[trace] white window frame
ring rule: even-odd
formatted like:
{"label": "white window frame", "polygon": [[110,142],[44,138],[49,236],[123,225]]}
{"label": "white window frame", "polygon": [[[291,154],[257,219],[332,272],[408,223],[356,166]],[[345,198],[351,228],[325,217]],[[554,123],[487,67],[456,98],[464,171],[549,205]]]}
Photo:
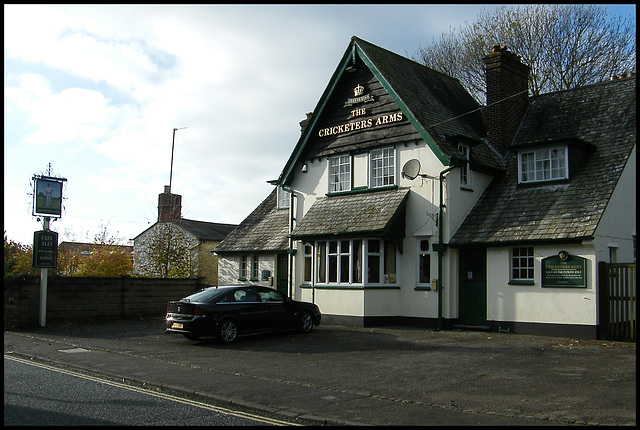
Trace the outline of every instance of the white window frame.
{"label": "white window frame", "polygon": [[249,271],[249,257],[251,256],[246,255],[242,255],[240,258],[240,269],[239,278],[242,279],[248,279]]}
{"label": "white window frame", "polygon": [[277,208],[280,209],[286,209],[290,207],[291,193],[286,191],[281,187],[283,186],[278,186],[277,189]]}
{"label": "white window frame", "polygon": [[[530,246],[524,246],[520,247],[515,247],[511,248],[510,257],[510,277],[511,281],[518,281],[531,282],[535,280],[535,269],[534,271],[535,260],[534,247]],[[526,250],[526,255],[522,255],[523,250]]]}
{"label": "white window frame", "polygon": [[370,188],[377,188],[396,185],[396,164],[395,147],[384,147],[382,148],[376,148],[371,150],[369,163],[370,167],[369,172],[370,184]]}
{"label": "white window frame", "polygon": [[470,146],[465,144],[459,144],[458,149],[463,155],[467,161],[464,165],[460,166],[460,186],[465,188],[469,188],[471,184],[470,183],[470,175],[469,162]]}
{"label": "white window frame", "polygon": [[547,182],[568,179],[569,168],[568,163],[568,150],[566,145],[527,151],[522,151],[518,153],[518,180],[520,184]]}
{"label": "white window frame", "polygon": [[328,182],[329,180],[328,189],[329,193],[346,192],[351,190],[352,177],[351,172],[352,160],[350,155],[341,155],[329,158],[329,169]]}
{"label": "white window frame", "polygon": [[[392,242],[379,239],[335,239],[318,241],[314,245],[315,265],[312,270],[316,285],[342,285],[346,286],[355,285],[395,285],[397,281],[397,274],[399,265],[397,245]],[[378,281],[370,282],[368,273],[370,256],[378,258]],[[370,250],[371,241],[378,241],[381,248],[377,251]],[[393,246],[393,262],[387,261],[389,251],[386,250]],[[393,265],[396,273],[386,273],[388,264]],[[322,279],[320,271],[324,270],[324,279]],[[362,270],[358,273],[354,273],[355,270]],[[346,263],[349,267],[343,267]]]}
{"label": "white window frame", "polygon": [[311,284],[313,277],[313,246],[310,244],[303,244],[303,270],[302,275],[304,284]]}
{"label": "white window frame", "polygon": [[251,262],[251,279],[254,280],[258,280],[260,279],[260,275],[259,256],[257,255],[252,255]]}

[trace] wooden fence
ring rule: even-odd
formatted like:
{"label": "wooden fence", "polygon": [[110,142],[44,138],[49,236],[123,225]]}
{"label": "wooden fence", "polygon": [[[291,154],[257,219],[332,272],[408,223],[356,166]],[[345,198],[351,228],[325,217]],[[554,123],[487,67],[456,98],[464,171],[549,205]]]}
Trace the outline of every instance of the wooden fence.
{"label": "wooden fence", "polygon": [[598,267],[599,285],[599,316],[600,320],[599,335],[601,339],[625,341],[636,341],[637,320],[636,307],[637,290],[636,285],[636,264],[616,264],[600,262]]}

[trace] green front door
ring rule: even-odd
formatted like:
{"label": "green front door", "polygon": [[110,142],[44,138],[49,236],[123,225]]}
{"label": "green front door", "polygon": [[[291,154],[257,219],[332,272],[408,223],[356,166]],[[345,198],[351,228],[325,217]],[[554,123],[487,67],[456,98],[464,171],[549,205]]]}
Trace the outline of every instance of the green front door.
{"label": "green front door", "polygon": [[472,248],[468,249],[460,249],[459,257],[460,261],[459,305],[459,323],[467,325],[479,325],[484,326],[487,322],[487,292],[486,275],[487,269],[485,248]]}
{"label": "green front door", "polygon": [[288,288],[288,258],[287,254],[277,254],[277,264],[275,277],[276,281],[276,290],[287,296],[289,295]]}

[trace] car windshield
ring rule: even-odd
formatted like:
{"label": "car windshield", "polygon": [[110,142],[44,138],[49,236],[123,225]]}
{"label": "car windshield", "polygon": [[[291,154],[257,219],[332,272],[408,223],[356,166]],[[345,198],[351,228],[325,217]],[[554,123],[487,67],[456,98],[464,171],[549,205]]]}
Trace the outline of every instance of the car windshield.
{"label": "car windshield", "polygon": [[183,301],[188,302],[208,302],[215,298],[220,296],[228,291],[229,291],[229,287],[210,287],[198,292],[184,298]]}

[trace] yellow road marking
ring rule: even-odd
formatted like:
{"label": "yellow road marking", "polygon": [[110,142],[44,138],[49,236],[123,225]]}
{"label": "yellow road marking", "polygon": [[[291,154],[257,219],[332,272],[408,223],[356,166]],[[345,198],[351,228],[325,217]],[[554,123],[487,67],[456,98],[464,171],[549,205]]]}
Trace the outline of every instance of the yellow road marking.
{"label": "yellow road marking", "polygon": [[198,401],[187,399],[164,393],[154,392],[147,388],[142,388],[117,382],[99,378],[77,372],[56,367],[4,354],[5,358],[15,361],[73,376],[100,383],[160,398],[185,404],[213,411],[268,424],[283,426],[299,426],[302,424],[298,424],[260,416],[249,413],[231,410],[226,408],[211,405]]}

